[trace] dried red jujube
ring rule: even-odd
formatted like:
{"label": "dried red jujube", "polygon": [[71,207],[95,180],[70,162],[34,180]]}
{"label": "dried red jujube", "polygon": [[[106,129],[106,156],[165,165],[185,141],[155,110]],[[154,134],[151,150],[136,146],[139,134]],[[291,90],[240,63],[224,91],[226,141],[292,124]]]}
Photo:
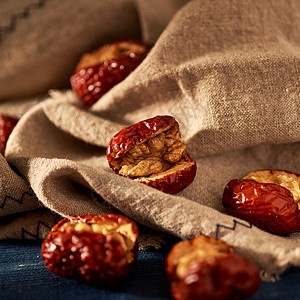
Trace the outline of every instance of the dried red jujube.
{"label": "dried red jujube", "polygon": [[112,284],[117,283],[129,277],[133,270],[137,259],[138,247],[138,228],[135,222],[126,217],[121,215],[108,214],[106,215],[93,215],[73,216],[65,218],[54,226],[42,244],[41,251],[42,257],[47,268],[53,273],[57,275],[95,284]]}
{"label": "dried red jujube", "polygon": [[225,187],[222,200],[223,205],[226,211],[230,214],[245,220],[266,231],[277,234],[284,234],[293,232],[300,229],[300,175],[282,170],[257,170],[249,173],[241,179],[233,179]]}
{"label": "dried red jujube", "polygon": [[123,80],[144,60],[150,49],[150,47],[138,40],[121,40],[102,46],[97,50],[91,53],[85,54],[82,56],[70,80],[72,88],[81,99],[89,106],[93,105],[102,96],[115,85]]}
{"label": "dried red jujube", "polygon": [[218,239],[201,235],[191,240],[181,241],[173,246],[166,259],[166,272],[171,295],[176,300],[188,300],[201,299],[212,300],[243,299],[254,294],[260,287],[260,283],[259,270],[251,260],[234,252],[233,248],[226,243]]}
{"label": "dried red jujube", "polygon": [[0,114],[0,152],[3,156],[4,155],[6,147],[7,140],[18,121],[19,120],[15,118],[4,114]]}
{"label": "dried red jujube", "polygon": [[186,151],[186,147],[185,142],[181,139],[178,122],[172,116],[157,116],[137,123],[123,129],[112,138],[107,148],[107,157],[109,165],[117,174],[127,177],[167,193],[174,194],[180,192],[185,188],[193,181],[196,174],[196,162],[190,158]]}

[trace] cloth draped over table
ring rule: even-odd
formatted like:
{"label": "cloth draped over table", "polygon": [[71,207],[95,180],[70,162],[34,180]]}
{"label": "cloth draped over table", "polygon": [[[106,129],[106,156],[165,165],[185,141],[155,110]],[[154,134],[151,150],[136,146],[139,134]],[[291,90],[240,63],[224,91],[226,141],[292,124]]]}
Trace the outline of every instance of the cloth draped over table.
{"label": "cloth draped over table", "polygon": [[[291,265],[300,266],[300,232],[283,236],[272,235],[225,213],[221,201],[223,190],[229,179],[238,178],[255,169],[283,169],[300,173],[299,36],[299,6],[296,0],[250,1],[227,0],[167,1],[128,0],[114,1],[36,1],[0,2],[0,60],[1,64],[0,83],[0,111],[20,118],[8,141],[5,157],[1,157],[0,222],[0,239],[17,238],[21,239],[44,238],[59,217],[77,214],[122,213],[153,230],[148,236],[150,243],[155,244],[155,234],[169,233],[183,239],[191,238],[201,234],[221,238],[258,264],[265,279],[274,279]],[[192,184],[177,195],[169,195],[113,173],[108,166],[105,153],[108,142],[122,128],[147,118],[165,114],[174,116],[179,122],[183,139],[187,142],[187,151],[197,163],[197,175]],[[111,90],[89,109],[83,107],[81,102],[69,88],[69,79],[81,54],[94,49],[107,42],[125,38],[140,38],[153,46],[148,56],[134,72]]]}

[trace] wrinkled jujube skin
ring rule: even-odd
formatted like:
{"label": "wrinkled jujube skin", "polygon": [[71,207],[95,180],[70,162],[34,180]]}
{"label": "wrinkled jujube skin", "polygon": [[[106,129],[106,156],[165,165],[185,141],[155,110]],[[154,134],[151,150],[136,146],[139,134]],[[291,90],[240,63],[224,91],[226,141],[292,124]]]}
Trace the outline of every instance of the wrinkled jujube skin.
{"label": "wrinkled jujube skin", "polygon": [[15,118],[7,115],[1,114],[0,115],[0,152],[3,156],[4,155],[6,147],[7,140],[18,121],[19,120]]}
{"label": "wrinkled jujube skin", "polygon": [[235,253],[232,247],[220,240],[212,237],[199,236],[189,241],[182,241],[176,244],[169,253],[166,259],[166,272],[171,295],[176,300],[187,300],[202,299],[211,300],[244,299],[254,294],[260,287],[260,282],[259,271],[255,264],[247,258]]}
{"label": "wrinkled jujube skin", "polygon": [[185,142],[181,139],[178,122],[171,116],[158,116],[144,120],[123,129],[112,138],[107,148],[106,154],[109,165],[117,174],[127,177],[157,189],[166,193],[174,194],[180,192],[185,188],[194,180],[196,173],[196,163],[186,152]]}
{"label": "wrinkled jujube skin", "polygon": [[251,172],[241,179],[233,179],[225,187],[222,200],[223,205],[227,213],[247,221],[261,229],[274,234],[285,234],[300,230],[299,188],[300,179],[299,175],[291,172],[280,170],[261,170]]}
{"label": "wrinkled jujube skin", "polygon": [[115,284],[123,281],[129,277],[133,271],[136,263],[138,250],[138,228],[135,222],[124,216],[120,215],[106,214],[108,215],[93,215],[73,216],[62,219],[59,223],[54,226],[42,244],[41,251],[42,257],[47,268],[54,274],[93,284],[108,285]]}
{"label": "wrinkled jujube skin", "polygon": [[150,49],[150,47],[138,40],[121,40],[103,46],[92,53],[83,55],[80,60],[70,80],[72,88],[77,95],[83,100],[86,105],[91,106],[101,97],[115,85],[125,79],[144,59],[147,55]]}

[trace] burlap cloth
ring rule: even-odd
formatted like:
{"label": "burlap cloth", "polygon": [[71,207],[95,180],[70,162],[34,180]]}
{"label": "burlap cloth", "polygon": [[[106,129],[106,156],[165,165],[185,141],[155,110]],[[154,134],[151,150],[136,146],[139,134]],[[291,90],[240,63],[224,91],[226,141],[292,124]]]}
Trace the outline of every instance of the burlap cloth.
{"label": "burlap cloth", "polygon": [[[165,1],[71,1],[47,0],[33,4],[29,1],[5,1],[0,3],[1,33],[0,56],[1,67],[0,80],[0,111],[22,117],[8,140],[5,158],[1,157],[0,238],[43,238],[59,217],[76,214],[119,212],[154,230],[148,234],[150,244],[156,245],[158,233],[168,233],[184,239],[202,234],[219,237],[233,246],[239,252],[253,259],[262,268],[262,277],[267,280],[274,279],[290,266],[300,266],[300,232],[284,236],[276,236],[260,230],[244,221],[225,215],[221,202],[224,187],[231,178],[239,178],[254,169],[284,169],[300,173],[299,48],[299,1],[241,1],[237,0]],[[106,146],[114,134],[124,127],[153,116],[165,114],[172,115],[178,120],[189,154],[196,160],[198,168],[195,181],[178,195],[169,195],[115,174],[110,169],[105,157]],[[91,50],[106,42],[127,37],[141,38],[154,46],[146,59],[128,78],[116,86],[89,109],[83,108],[80,101],[66,85],[81,53]],[[47,98],[34,96],[49,91]]]}

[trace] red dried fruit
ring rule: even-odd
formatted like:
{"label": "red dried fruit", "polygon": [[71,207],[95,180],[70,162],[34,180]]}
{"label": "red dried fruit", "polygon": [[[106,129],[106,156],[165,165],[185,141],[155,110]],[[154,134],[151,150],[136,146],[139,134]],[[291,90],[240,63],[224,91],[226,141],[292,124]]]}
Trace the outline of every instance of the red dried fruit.
{"label": "red dried fruit", "polygon": [[148,53],[150,49],[150,47],[137,40],[123,40],[104,45],[92,53],[83,55],[70,80],[72,88],[85,103],[90,106],[92,105],[103,95],[115,85],[123,80],[141,63]]}
{"label": "red dried fruit", "polygon": [[17,124],[18,121],[19,120],[12,117],[2,114],[0,114],[0,152],[3,156],[5,152],[6,145],[8,138],[16,124]]}
{"label": "red dried fruit", "polygon": [[106,152],[109,165],[117,174],[128,177],[167,193],[174,194],[180,192],[185,188],[193,181],[196,174],[196,162],[190,158],[186,151],[186,147],[184,142],[180,137],[179,125],[173,117],[169,116],[156,116],[125,128],[118,133],[111,139]]}
{"label": "red dried fruit", "polygon": [[251,172],[241,179],[233,179],[225,187],[222,200],[225,210],[230,214],[245,220],[254,225],[262,229],[271,233],[282,234],[290,233],[300,229],[300,175],[282,170],[262,170]]}
{"label": "red dried fruit", "polygon": [[260,287],[259,269],[249,259],[233,252],[233,248],[226,243],[216,238],[203,236],[199,236],[189,241],[181,241],[173,246],[166,259],[166,272],[170,290],[172,297],[177,300],[201,299],[212,300],[243,299],[254,294]]}
{"label": "red dried fruit", "polygon": [[137,259],[138,247],[138,228],[135,222],[124,216],[109,214],[107,215],[94,215],[72,216],[64,219],[54,226],[42,244],[41,251],[42,257],[47,268],[54,274],[95,284],[112,284],[117,283],[127,278],[132,273]]}

